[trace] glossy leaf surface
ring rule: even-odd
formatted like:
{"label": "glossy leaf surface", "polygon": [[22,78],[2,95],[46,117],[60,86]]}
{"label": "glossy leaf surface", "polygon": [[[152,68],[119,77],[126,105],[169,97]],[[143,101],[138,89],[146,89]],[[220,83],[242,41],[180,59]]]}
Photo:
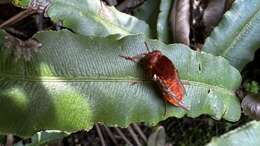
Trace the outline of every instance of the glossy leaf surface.
{"label": "glossy leaf surface", "polygon": [[[107,36],[111,34],[119,34],[122,36],[133,34],[143,34],[149,37],[150,33],[150,29],[148,25],[143,21],[136,18],[132,16],[118,11],[112,6],[108,6],[99,0],[51,0],[50,4],[47,9],[45,13],[56,23],[61,22],[63,26],[68,28],[80,34],[88,36]],[[20,7],[24,7],[20,3],[24,4],[31,2],[28,0],[14,0],[16,5]]]}
{"label": "glossy leaf surface", "polygon": [[171,9],[173,2],[173,0],[161,0],[160,7],[160,11],[157,22],[157,28],[158,40],[161,40],[162,42],[169,43],[171,39],[171,37],[170,32],[171,32],[170,28],[170,24],[169,20]]}
{"label": "glossy leaf surface", "polygon": [[243,126],[240,127],[221,136],[217,138],[213,138],[212,141],[206,146],[235,146],[239,145],[244,146],[256,146],[260,145],[260,141],[259,137],[260,133],[260,122],[254,121],[252,121]]}
{"label": "glossy leaf surface", "polygon": [[229,60],[231,64],[237,68],[237,69],[242,70],[245,65],[249,62],[253,60],[254,53],[260,46],[260,40],[259,42],[260,34],[260,0],[236,0],[231,7],[230,11],[226,12],[219,25],[218,25],[207,39],[203,48],[203,51],[219,56],[222,56]]}
{"label": "glossy leaf surface", "polygon": [[[126,126],[130,123],[144,121],[151,124],[155,124],[158,122],[171,116],[182,117],[186,114],[190,117],[197,117],[203,114],[209,115],[216,119],[223,118],[230,121],[237,121],[240,117],[240,104],[233,91],[239,87],[241,80],[240,73],[234,68],[223,58],[204,53],[198,53],[181,44],[167,45],[155,40],[145,40],[145,37],[141,35],[136,35],[125,37],[119,40],[117,36],[101,37],[88,37],[81,35],[77,35],[65,30],[57,32],[43,32],[39,33],[35,36],[43,45],[41,49],[33,56],[29,62],[21,59],[16,61],[10,52],[10,49],[5,48],[3,42],[5,33],[1,30],[0,37],[0,116],[6,118],[0,118],[0,131],[4,133],[13,133],[17,135],[29,135],[43,129],[52,129],[66,131],[76,131],[82,129],[90,129],[97,122],[102,122],[111,126]],[[158,49],[164,54],[171,59],[179,71],[180,77],[184,84],[187,92],[184,103],[190,107],[189,112],[168,104],[165,115],[165,104],[160,93],[151,80],[147,78],[141,66],[118,56],[122,54],[133,56],[147,51],[143,41],[147,41],[150,50]]]}
{"label": "glossy leaf surface", "polygon": [[106,36],[112,34],[119,34],[123,36],[131,34],[144,34],[149,36],[149,26],[143,21],[139,20],[136,18],[127,14],[120,12],[113,7],[107,6],[98,0],[53,0],[47,12],[51,19],[56,22],[61,21],[65,27],[67,27],[80,34],[86,35],[101,36]]}
{"label": "glossy leaf surface", "polygon": [[157,23],[158,15],[160,7],[160,4],[161,0],[148,0],[150,1],[145,1],[140,7],[136,8],[133,12],[134,16],[142,20],[143,20],[149,24],[152,38],[156,38],[157,36]]}

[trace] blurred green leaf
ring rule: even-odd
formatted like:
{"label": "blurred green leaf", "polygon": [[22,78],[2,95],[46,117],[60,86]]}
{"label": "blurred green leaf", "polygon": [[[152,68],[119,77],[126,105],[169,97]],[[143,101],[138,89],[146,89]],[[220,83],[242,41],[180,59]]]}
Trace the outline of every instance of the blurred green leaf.
{"label": "blurred green leaf", "polygon": [[[216,119],[223,118],[230,121],[237,121],[240,117],[240,104],[234,92],[239,87],[241,80],[240,73],[234,68],[223,58],[204,53],[199,53],[181,44],[166,45],[156,40],[146,40],[144,35],[133,35],[120,39],[116,36],[102,37],[89,37],[75,34],[65,30],[61,31],[40,32],[34,36],[44,45],[33,57],[29,62],[21,59],[16,61],[10,50],[3,45],[4,31],[0,32],[0,64],[0,117],[5,117],[0,119],[0,132],[18,135],[27,136],[44,129],[52,129],[66,131],[76,131],[82,129],[88,130],[97,122],[102,122],[110,126],[121,126],[126,127],[129,123],[145,121],[150,124],[155,124],[164,119],[171,116],[182,117],[186,114],[190,117],[197,117],[203,114],[209,115]],[[151,80],[147,80],[142,68],[137,64],[119,57],[120,54],[135,55],[148,51],[144,44],[145,40],[148,44],[150,50],[158,49],[173,61],[179,71],[181,79],[185,84],[186,91],[185,104],[191,107],[188,112],[180,108],[167,104],[165,115],[165,103],[161,97],[160,93],[153,85]]]}
{"label": "blurred green leaf", "polygon": [[134,10],[134,16],[140,19],[145,21],[150,25],[152,36],[153,38],[157,38],[162,41],[166,43],[169,43],[170,41],[170,34],[169,17],[173,0],[148,0],[150,1],[145,1],[144,4]]}
{"label": "blurred green leaf", "polygon": [[30,4],[32,0],[10,0],[12,3],[13,4],[19,7],[24,8],[28,7]]}
{"label": "blurred green leaf", "polygon": [[150,33],[149,26],[145,22],[127,14],[120,12],[113,7],[108,6],[100,2],[100,0],[53,0],[47,11],[48,14],[54,22],[61,21],[65,27],[67,27],[80,34],[86,35],[101,36],[106,36],[112,34],[119,34],[123,36],[133,34],[144,34],[149,37]]}
{"label": "blurred green leaf", "polygon": [[260,141],[259,137],[260,133],[260,122],[254,121],[248,123],[247,124],[229,132],[217,138],[213,138],[210,143],[207,144],[207,146],[239,146],[237,145],[246,146],[256,146],[260,145]]}
{"label": "blurred green leaf", "polygon": [[20,142],[19,142],[13,146],[46,146],[44,145],[49,144],[54,141],[62,139],[70,134],[68,133],[56,130],[45,130],[47,131],[42,131],[38,132],[31,137],[32,141],[31,143],[27,144],[23,144]]}
{"label": "blurred green leaf", "polygon": [[[143,21],[136,18],[132,16],[121,12],[117,10],[112,6],[108,6],[99,0],[51,0],[50,5],[48,6],[46,14],[50,17],[52,21],[57,22],[62,22],[63,26],[68,28],[80,34],[88,36],[107,36],[111,34],[119,34],[122,36],[133,34],[143,34],[149,37],[150,35],[150,29],[148,25]],[[15,0],[14,4],[21,7],[20,3],[29,3],[29,0]],[[43,1],[41,0],[35,0],[38,1]]]}
{"label": "blurred green leaf", "polygon": [[160,10],[160,4],[161,0],[149,0],[147,1],[146,1],[139,7],[134,10],[134,16],[148,23],[149,24],[152,38],[156,38],[157,36],[157,24],[158,14]]}
{"label": "blurred green leaf", "polygon": [[230,11],[226,12],[219,25],[218,25],[207,39],[203,48],[203,51],[213,54],[213,55],[222,56],[229,60],[231,64],[241,71],[245,65],[249,62],[253,60],[254,53],[260,46],[260,0],[236,0],[231,7]]}
{"label": "blurred green leaf", "polygon": [[169,16],[171,12],[171,8],[173,3],[173,0],[161,0],[160,7],[160,11],[157,22],[157,29],[158,39],[162,41],[162,42],[169,43],[171,39],[170,36],[170,31],[171,33],[169,22]]}
{"label": "blurred green leaf", "polygon": [[6,136],[4,135],[0,135],[0,144],[5,144],[6,142]]}
{"label": "blurred green leaf", "polygon": [[253,93],[258,93],[259,91],[259,87],[260,87],[258,83],[255,81],[251,81],[253,82],[248,82],[245,87],[247,89],[245,90]]}

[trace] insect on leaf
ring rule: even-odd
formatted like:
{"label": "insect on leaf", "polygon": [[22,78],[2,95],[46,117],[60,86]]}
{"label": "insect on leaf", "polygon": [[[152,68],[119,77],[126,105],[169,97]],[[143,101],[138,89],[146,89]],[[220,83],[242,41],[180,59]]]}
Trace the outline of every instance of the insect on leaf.
{"label": "insect on leaf", "polygon": [[[215,56],[205,53],[200,53],[193,51],[185,45],[178,44],[166,45],[157,40],[146,39],[145,35],[132,35],[120,39],[116,36],[102,37],[87,37],[64,30],[60,31],[41,32],[33,36],[44,45],[31,57],[30,61],[21,60],[16,62],[3,43],[6,33],[0,30],[0,117],[5,117],[0,119],[0,133],[12,133],[16,135],[29,136],[34,133],[43,129],[49,129],[73,132],[82,129],[90,130],[96,122],[101,122],[109,126],[118,126],[125,127],[134,122],[144,122],[154,125],[160,121],[169,117],[182,117],[186,115],[189,117],[197,117],[201,115],[208,115],[216,119],[225,119],[231,121],[237,121],[240,117],[240,103],[234,92],[239,87],[241,80],[240,73],[227,62],[224,58]],[[165,113],[165,104],[161,94],[150,79],[147,79],[141,66],[137,64],[119,57],[120,54],[126,54],[132,56],[148,51],[143,42],[148,43],[150,51],[159,50],[170,59],[178,70],[181,81],[188,83],[184,85],[186,92],[183,102],[191,108],[187,111],[167,103]]]}

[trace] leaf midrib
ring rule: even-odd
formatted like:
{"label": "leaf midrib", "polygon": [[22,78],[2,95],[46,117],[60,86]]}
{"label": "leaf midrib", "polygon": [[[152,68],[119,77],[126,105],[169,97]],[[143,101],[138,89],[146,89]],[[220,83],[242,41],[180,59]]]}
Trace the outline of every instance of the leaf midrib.
{"label": "leaf midrib", "polygon": [[[131,83],[140,82],[152,82],[151,80],[143,79],[138,78],[129,76],[129,78],[125,77],[109,77],[105,76],[87,77],[52,77],[48,76],[32,77],[22,77],[19,75],[14,75],[0,74],[0,82],[4,77],[4,79],[11,80],[21,81],[38,82],[127,82]],[[233,91],[231,89],[227,89],[220,86],[213,85],[206,83],[197,81],[187,80],[181,80],[184,84],[184,86],[197,86],[212,89],[225,92],[226,94],[234,96],[235,95]],[[187,84],[184,83],[189,83]]]}

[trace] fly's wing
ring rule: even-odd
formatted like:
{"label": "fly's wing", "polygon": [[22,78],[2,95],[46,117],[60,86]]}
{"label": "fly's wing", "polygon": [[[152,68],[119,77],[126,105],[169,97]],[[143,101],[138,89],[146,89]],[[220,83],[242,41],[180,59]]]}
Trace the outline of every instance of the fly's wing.
{"label": "fly's wing", "polygon": [[177,98],[176,94],[171,91],[171,87],[169,86],[165,80],[161,79],[161,77],[156,75],[157,74],[154,74],[153,79],[154,81],[158,83],[163,92],[164,95],[169,94],[171,95],[169,96],[173,96],[172,97],[177,99]]}
{"label": "fly's wing", "polygon": [[171,82],[169,81],[174,81],[178,83],[182,88],[184,92],[185,96],[186,95],[186,91],[179,77],[179,75],[178,71],[175,66],[170,59],[163,55],[163,56],[159,58],[156,66],[157,68],[155,69],[158,75],[163,80],[167,81]]}
{"label": "fly's wing", "polygon": [[183,100],[185,92],[185,89],[182,84],[179,78],[178,72],[174,65],[171,61],[170,59],[163,55],[156,61],[156,63],[153,69],[153,78],[159,85],[162,90],[164,98],[169,102],[174,105],[182,107],[182,108],[187,110],[188,108],[184,105]]}
{"label": "fly's wing", "polygon": [[167,83],[166,84],[165,80],[163,80],[158,76],[155,74],[154,73],[153,79],[156,83],[157,82],[161,89],[164,96],[170,96],[172,98],[176,98],[174,99],[178,100],[177,95],[173,92],[171,91],[171,87],[169,87]]}
{"label": "fly's wing", "polygon": [[172,92],[177,90],[173,90],[171,89],[175,87],[174,86],[172,87],[168,86],[165,82],[165,81],[160,79],[160,77],[155,74],[153,77],[153,80],[157,82],[161,88],[162,90],[164,99],[170,103],[176,106],[179,106],[186,110],[189,110],[187,106],[183,103],[183,97],[181,93],[181,96],[174,94],[176,93]]}
{"label": "fly's wing", "polygon": [[163,91],[170,91],[167,93],[175,93],[175,97],[177,97],[177,99],[182,100],[182,99],[185,93],[186,95],[185,89],[179,77],[178,72],[174,65],[171,61],[170,59],[163,55],[157,60],[155,67],[154,65],[154,74],[157,75],[160,80],[163,80],[160,82],[164,82],[160,84],[166,84],[164,85],[168,87]]}
{"label": "fly's wing", "polygon": [[174,79],[179,76],[177,76],[177,71],[174,65],[171,61],[170,59],[163,55],[157,60],[156,64],[153,69],[153,74],[155,74],[161,78],[159,79],[165,80],[170,79]]}
{"label": "fly's wing", "polygon": [[182,87],[183,91],[184,91],[184,95],[186,95],[186,90],[184,86],[182,81],[180,79],[179,75],[178,70],[176,70],[177,78],[176,78],[179,82]]}

